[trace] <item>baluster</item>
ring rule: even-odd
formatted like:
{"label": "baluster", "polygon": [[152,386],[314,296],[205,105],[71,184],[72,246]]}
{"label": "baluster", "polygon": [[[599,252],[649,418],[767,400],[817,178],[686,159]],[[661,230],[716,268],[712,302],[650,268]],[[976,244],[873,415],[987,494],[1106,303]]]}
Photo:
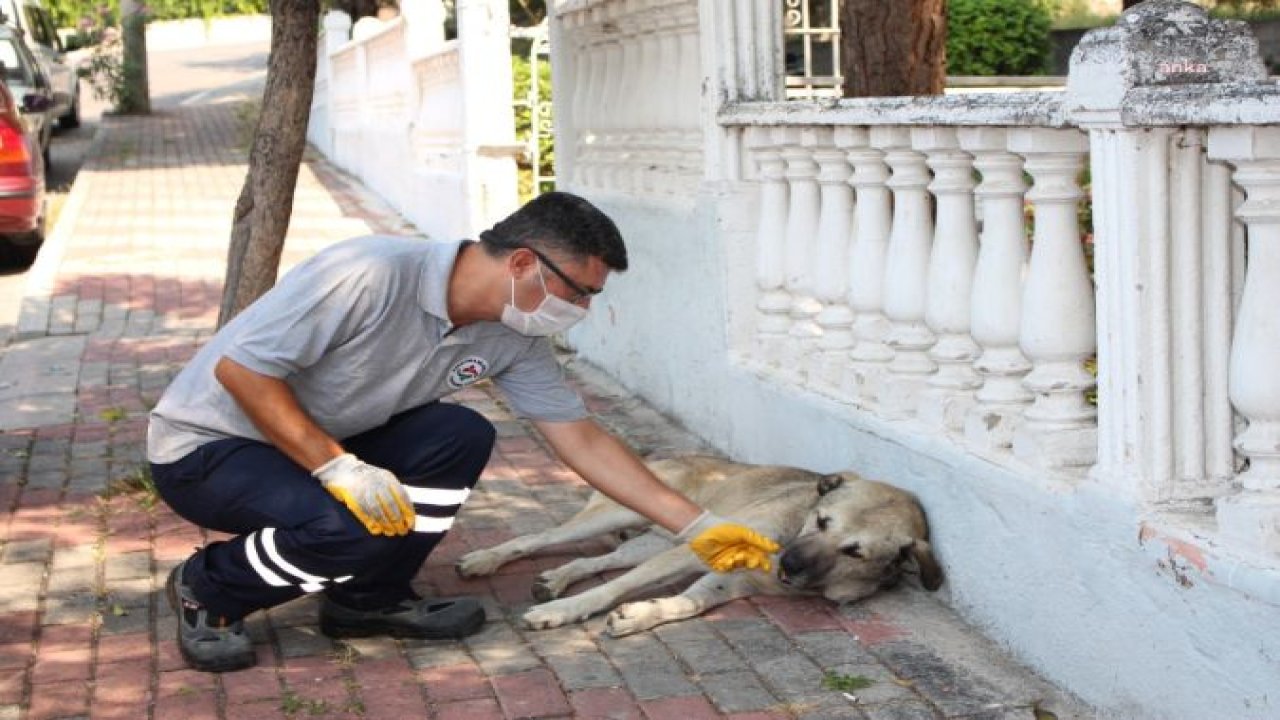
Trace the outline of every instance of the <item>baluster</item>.
{"label": "baluster", "polygon": [[1275,371],[1280,352],[1280,217],[1280,127],[1221,127],[1210,130],[1209,150],[1212,157],[1228,160],[1236,167],[1234,178],[1247,197],[1235,214],[1247,226],[1247,257],[1244,284],[1237,316],[1229,363],[1229,396],[1236,410],[1247,422],[1247,427],[1235,437],[1235,446],[1248,460],[1248,468],[1238,476],[1242,489],[1240,493],[1217,500],[1217,515],[1222,533],[1264,552],[1280,553],[1280,379]]}
{"label": "baluster", "polygon": [[613,79],[609,71],[616,64],[614,59],[616,44],[609,42],[598,42],[591,47],[594,60],[591,64],[591,82],[589,100],[586,105],[589,110],[588,116],[589,123],[583,126],[583,157],[589,159],[583,166],[582,183],[588,187],[599,187],[607,160],[605,148],[608,140],[606,95]]}
{"label": "baluster", "polygon": [[815,318],[822,307],[813,296],[814,249],[820,206],[820,198],[817,177],[818,166],[813,157],[815,147],[830,142],[830,129],[788,129],[783,131],[787,140],[781,153],[786,163],[786,176],[789,188],[789,206],[787,215],[785,257],[786,286],[791,298],[789,340],[785,345],[782,361],[788,372],[803,372],[805,361],[813,350],[821,332]]}
{"label": "baluster", "polygon": [[903,130],[886,149],[885,160],[893,171],[888,186],[892,189],[894,201],[893,221],[886,262],[884,312],[891,324],[886,342],[895,352],[879,392],[881,414],[891,420],[911,417],[918,405],[919,393],[927,377],[937,369],[927,352],[936,339],[924,322],[928,270],[933,231],[931,202],[927,187],[931,179],[924,155],[911,149],[909,131]]}
{"label": "baluster", "polygon": [[631,41],[637,48],[635,58],[638,84],[634,89],[635,105],[629,113],[631,126],[634,132],[630,137],[629,146],[634,154],[632,173],[636,174],[635,190],[648,194],[657,189],[658,183],[654,171],[646,169],[655,164],[651,158],[661,145],[661,139],[655,136],[662,125],[663,98],[664,94],[655,92],[656,78],[668,71],[667,63],[671,62],[669,51],[658,46],[659,39],[654,33],[655,23],[646,15],[639,18],[635,36]]}
{"label": "baluster", "polygon": [[959,130],[960,146],[973,154],[982,179],[975,192],[982,202],[983,232],[973,283],[971,334],[983,351],[974,366],[984,381],[975,395],[976,404],[970,411],[965,422],[966,442],[986,450],[1011,447],[1013,432],[1033,397],[1021,381],[1032,368],[1019,347],[1023,284],[1028,255],[1024,208],[1025,183],[1022,158],[1007,151],[1007,133],[1004,129],[968,128]]}
{"label": "baluster", "polygon": [[810,371],[810,381],[816,389],[833,395],[840,390],[841,369],[847,364],[847,357],[853,341],[851,328],[853,316],[846,297],[848,262],[854,201],[853,188],[847,183],[852,171],[848,161],[846,148],[858,142],[858,134],[862,135],[864,145],[866,130],[840,127],[834,129],[834,145],[824,145],[813,153],[819,167],[820,205],[816,245],[815,294],[822,307],[815,319],[822,332],[817,343],[818,352]]}
{"label": "baluster", "polygon": [[618,111],[619,93],[623,87],[622,80],[625,59],[623,46],[615,35],[603,44],[604,57],[603,68],[601,76],[600,107],[596,111],[598,119],[594,141],[597,160],[592,177],[594,187],[610,188],[618,163],[619,150],[618,145],[620,116]]}
{"label": "baluster", "polygon": [[854,230],[855,241],[850,258],[850,303],[855,314],[854,329],[855,344],[849,355],[851,361],[846,380],[846,394],[865,405],[874,402],[879,392],[879,381],[893,355],[893,350],[884,342],[890,325],[883,312],[884,280],[888,243],[892,225],[892,198],[887,182],[890,175],[881,148],[893,143],[901,130],[894,128],[872,127],[866,135],[868,144],[849,150],[849,158],[855,170],[850,181],[856,191]]}
{"label": "baluster", "polygon": [[747,143],[759,169],[760,187],[756,248],[756,274],[758,290],[756,328],[752,352],[754,362],[763,365],[778,364],[790,324],[789,317],[791,297],[784,286],[785,279],[784,264],[789,191],[785,175],[786,165],[781,153],[782,129],[750,128],[746,134]]}
{"label": "baluster", "polygon": [[1087,402],[1086,393],[1097,384],[1084,365],[1096,349],[1095,296],[1081,241],[1076,207],[1083,195],[1077,180],[1088,149],[1087,135],[1075,130],[1019,129],[1010,132],[1010,149],[1021,154],[1034,183],[1027,197],[1034,203],[1035,223],[1030,263],[1024,288],[1020,338],[1021,348],[1033,365],[1023,384],[1034,393],[1033,405],[1024,413],[1025,423],[1014,432],[1013,449],[1019,458],[1039,467],[1060,468],[1091,465],[1097,456],[1096,408]]}
{"label": "baluster", "polygon": [[937,219],[928,271],[925,320],[938,339],[928,353],[939,369],[928,380],[922,392],[918,414],[922,422],[937,429],[961,431],[967,411],[974,403],[974,392],[982,383],[973,366],[980,349],[970,336],[971,298],[978,248],[974,201],[973,159],[970,155],[960,150],[956,130],[948,128],[913,129],[913,147],[927,153],[927,162],[935,174],[929,189],[937,199]]}
{"label": "baluster", "polygon": [[626,30],[617,38],[620,45],[620,69],[614,80],[615,92],[608,106],[614,119],[611,143],[614,153],[611,172],[605,177],[608,189],[630,192],[639,190],[641,166],[638,161],[635,140],[637,136],[634,113],[643,100],[638,97],[640,69],[640,55],[639,29],[631,25],[634,21],[628,17]]}

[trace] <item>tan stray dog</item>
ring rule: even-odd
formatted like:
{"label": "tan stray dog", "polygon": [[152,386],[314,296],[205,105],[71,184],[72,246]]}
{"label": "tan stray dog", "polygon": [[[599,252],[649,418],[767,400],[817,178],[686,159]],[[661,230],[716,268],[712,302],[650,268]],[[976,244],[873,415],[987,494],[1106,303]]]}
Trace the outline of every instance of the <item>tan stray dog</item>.
{"label": "tan stray dog", "polygon": [[[687,456],[648,463],[658,477],[715,514],[747,525],[778,541],[784,548],[773,560],[774,572],[743,571],[726,574],[710,573],[686,545],[674,542],[672,535],[596,492],[580,512],[560,526],[465,555],[457,564],[459,574],[469,577],[491,574],[504,564],[550,546],[612,533],[649,529],[602,556],[581,558],[540,574],[532,593],[542,604],[532,607],[522,618],[527,627],[541,630],[576,622],[612,608],[628,596],[694,575],[702,576],[679,595],[625,604],[613,610],[607,619],[607,630],[618,637],[670,622],[690,618],[735,599],[754,594],[820,594],[837,603],[853,602],[897,583],[909,564],[914,565],[926,590],[937,590],[944,578],[931,550],[925,516],[913,495],[892,486],[863,479],[851,472],[824,475],[792,467],[743,465],[708,456]],[[570,597],[559,597],[571,584],[606,570],[634,568],[615,579]]]}

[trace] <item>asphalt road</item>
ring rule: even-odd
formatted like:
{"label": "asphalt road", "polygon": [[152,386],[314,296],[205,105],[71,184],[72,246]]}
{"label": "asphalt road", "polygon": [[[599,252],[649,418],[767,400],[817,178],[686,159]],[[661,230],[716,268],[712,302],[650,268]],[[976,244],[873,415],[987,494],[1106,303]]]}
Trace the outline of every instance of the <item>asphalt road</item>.
{"label": "asphalt road", "polygon": [[[252,94],[264,80],[269,48],[265,43],[224,47],[198,48],[148,54],[148,75],[153,111],[160,112],[184,104],[216,102],[230,94]],[[51,166],[47,177],[51,218],[55,220],[81,166],[85,154],[99,125],[106,104],[95,96],[89,84],[81,80],[82,125],[74,130],[56,130],[51,148]],[[0,257],[0,346],[9,340],[16,322],[27,281],[27,268],[12,266]]]}

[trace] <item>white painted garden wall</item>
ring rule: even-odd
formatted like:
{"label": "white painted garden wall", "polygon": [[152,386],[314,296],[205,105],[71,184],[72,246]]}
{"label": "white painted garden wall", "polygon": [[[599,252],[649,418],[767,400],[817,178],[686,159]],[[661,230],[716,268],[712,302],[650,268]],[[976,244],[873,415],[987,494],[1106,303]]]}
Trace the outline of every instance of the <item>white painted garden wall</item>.
{"label": "white painted garden wall", "polygon": [[445,41],[445,12],[441,0],[402,0],[400,16],[387,22],[365,17],[352,28],[350,18],[337,10],[326,14],[318,52],[317,79],[307,138],[315,148],[377,192],[427,235],[439,239],[472,237],[517,207],[516,158],[521,148],[515,143],[507,5],[496,0],[458,0],[457,38]]}
{"label": "white painted garden wall", "polygon": [[[1280,302],[1280,92],[1269,79],[1243,26],[1213,22],[1189,2],[1153,0],[1080,44],[1066,91],[811,103],[780,102],[780,4],[774,0],[561,0],[551,5],[559,187],[586,195],[614,215],[628,241],[632,270],[614,279],[570,341],[587,358],[730,455],[750,461],[791,463],[823,471],[850,468],[915,490],[925,504],[949,579],[945,598],[1019,656],[1114,718],[1270,718],[1280,716]],[[1082,168],[1091,170],[1094,271],[1088,270],[1077,210]],[[1097,351],[1097,381],[1085,365]]]}

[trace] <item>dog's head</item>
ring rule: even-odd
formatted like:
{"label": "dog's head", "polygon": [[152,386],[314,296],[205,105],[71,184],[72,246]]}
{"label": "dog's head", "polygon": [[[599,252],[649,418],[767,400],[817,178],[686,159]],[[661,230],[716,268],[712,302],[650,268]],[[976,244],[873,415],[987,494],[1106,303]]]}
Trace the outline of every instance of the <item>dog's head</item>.
{"label": "dog's head", "polygon": [[799,535],[785,547],[778,565],[778,579],[790,587],[818,592],[837,603],[852,602],[895,584],[913,563],[926,590],[935,590],[942,584],[943,576],[930,548],[924,513],[912,495],[892,486],[865,480],[852,473],[840,473],[821,477],[818,488],[819,500],[809,511]]}

